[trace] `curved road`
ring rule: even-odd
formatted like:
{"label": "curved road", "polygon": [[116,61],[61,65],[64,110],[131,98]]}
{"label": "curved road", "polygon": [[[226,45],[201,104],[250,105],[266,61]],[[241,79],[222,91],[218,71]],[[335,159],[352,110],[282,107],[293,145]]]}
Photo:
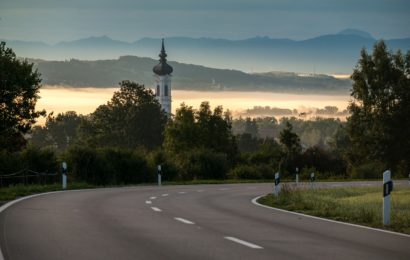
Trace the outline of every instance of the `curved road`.
{"label": "curved road", "polygon": [[[326,221],[262,207],[250,202],[254,198],[272,191],[272,184],[233,184],[231,185],[207,185],[119,188],[61,192],[34,197],[14,204],[0,213],[0,245],[5,259],[193,259],[385,259],[410,259],[410,236],[401,235]],[[321,184],[335,187],[341,185],[375,185],[366,183],[332,184]]]}

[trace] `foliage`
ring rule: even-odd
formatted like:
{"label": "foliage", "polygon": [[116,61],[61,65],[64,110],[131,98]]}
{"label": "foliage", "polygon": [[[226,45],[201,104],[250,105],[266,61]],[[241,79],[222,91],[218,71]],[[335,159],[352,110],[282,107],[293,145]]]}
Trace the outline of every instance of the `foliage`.
{"label": "foliage", "polygon": [[200,148],[190,150],[184,153],[179,153],[175,158],[175,162],[178,168],[178,180],[187,180],[210,179],[226,179],[226,178],[230,164],[228,160],[227,155],[223,153],[217,153],[209,149]]}
{"label": "foliage", "polygon": [[300,142],[300,140],[297,134],[293,132],[292,126],[287,120],[286,126],[280,133],[280,143],[283,145],[284,155],[281,161],[281,165],[279,166],[279,170],[282,174],[286,174],[293,171],[297,166],[295,159],[300,153],[302,148]]}
{"label": "foliage", "polygon": [[68,111],[64,113],[59,113],[55,118],[52,113],[48,115],[45,126],[35,126],[32,132],[32,136],[30,140],[34,145],[39,146],[50,146],[62,151],[63,151],[71,144],[75,143],[77,138],[77,130],[82,120],[83,116],[79,115],[74,111]]}
{"label": "foliage", "polygon": [[162,145],[164,128],[167,121],[167,117],[165,113],[161,108],[152,91],[139,84],[128,81],[122,81],[120,84],[120,90],[115,92],[111,100],[105,105],[100,106],[88,117],[83,121],[79,128],[79,136],[78,140],[94,147],[119,147],[133,149],[140,146],[149,149],[153,149]]}
{"label": "foliage", "polygon": [[24,147],[26,142],[23,135],[27,133],[35,122],[38,117],[45,115],[46,111],[36,111],[35,107],[37,100],[41,81],[40,76],[36,69],[33,73],[33,64],[29,64],[26,60],[20,61],[16,56],[12,49],[6,47],[5,42],[0,42],[0,49],[0,125],[0,146],[5,149],[12,151],[20,150]]}
{"label": "foliage", "polygon": [[80,147],[74,146],[69,148],[64,157],[69,167],[69,173],[72,174],[75,181],[85,182],[97,185],[107,185],[130,184],[152,182],[155,180],[153,169],[149,168],[145,157],[139,152],[126,149],[104,148],[95,149],[87,147]]}
{"label": "foliage", "polygon": [[10,152],[6,150],[0,150],[0,175],[6,175],[23,170],[29,170],[38,172],[43,173],[55,173],[59,171],[58,161],[57,157],[53,150],[47,149],[48,148],[43,149],[33,146],[28,146],[23,150],[19,152]]}
{"label": "foliage", "polygon": [[256,164],[252,165],[243,164],[239,165],[238,165],[229,172],[229,178],[234,179],[241,179],[250,180],[255,179],[262,180],[273,179],[274,177],[274,169],[268,164]]}
{"label": "foliage", "polygon": [[384,162],[389,169],[396,170],[401,165],[402,175],[410,170],[410,141],[407,137],[410,133],[410,120],[408,120],[410,112],[410,51],[404,56],[400,51],[394,54],[388,51],[385,42],[381,41],[374,45],[372,56],[363,49],[357,65],[351,77],[353,81],[353,87],[351,93],[353,99],[349,107],[352,116],[348,118],[347,130],[351,140],[352,147],[349,154],[349,161],[355,167],[365,163],[376,161]]}
{"label": "foliage", "polygon": [[175,154],[184,153],[193,149],[208,149],[214,152],[226,154],[232,161],[236,157],[237,151],[236,142],[231,131],[231,122],[230,115],[226,113],[224,115],[222,107],[217,106],[212,113],[208,102],[203,102],[200,106],[199,110],[195,110],[190,106],[183,104],[177,110],[174,119],[170,121],[166,128],[164,146],[167,152],[171,154]]}

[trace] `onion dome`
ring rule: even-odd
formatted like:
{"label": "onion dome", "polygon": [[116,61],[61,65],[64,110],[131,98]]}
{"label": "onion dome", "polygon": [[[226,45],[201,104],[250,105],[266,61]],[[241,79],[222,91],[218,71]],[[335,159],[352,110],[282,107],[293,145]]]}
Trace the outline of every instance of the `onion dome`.
{"label": "onion dome", "polygon": [[157,65],[153,67],[153,72],[158,75],[161,76],[167,75],[172,73],[173,72],[173,68],[168,64],[167,65],[166,59],[167,55],[165,51],[164,44],[164,39],[162,39],[162,46],[161,51],[159,55],[160,59],[158,64]]}

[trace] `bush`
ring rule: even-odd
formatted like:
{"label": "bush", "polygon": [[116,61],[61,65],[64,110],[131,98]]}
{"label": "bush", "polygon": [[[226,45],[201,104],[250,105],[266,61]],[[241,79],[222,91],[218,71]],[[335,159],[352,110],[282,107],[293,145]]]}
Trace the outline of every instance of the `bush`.
{"label": "bush", "polygon": [[220,153],[216,153],[210,150],[206,149],[196,149],[177,155],[176,161],[179,173],[179,179],[184,180],[211,179],[225,179],[229,168],[229,162],[227,158],[226,154]]}
{"label": "bush", "polygon": [[383,173],[386,169],[386,167],[383,163],[379,162],[375,161],[377,162],[368,162],[355,166],[353,166],[351,172],[351,176],[352,178],[361,179],[372,179],[381,178]]}
{"label": "bush", "polygon": [[251,165],[241,164],[243,165],[239,165],[232,169],[229,173],[229,177],[235,179],[273,179],[274,177],[274,172],[275,174],[274,168],[267,164]]}
{"label": "bush", "polygon": [[104,185],[131,184],[147,182],[153,182],[154,178],[153,169],[149,168],[146,158],[138,152],[124,149],[119,150],[114,148],[93,149],[86,147],[71,147],[64,156],[67,161],[69,168],[69,172],[73,174],[73,178],[77,181],[84,181],[91,184]]}
{"label": "bush", "polygon": [[170,158],[163,152],[161,150],[157,150],[152,152],[148,155],[148,164],[150,169],[153,169],[153,175],[157,175],[157,169],[158,165],[161,165],[161,176],[163,181],[173,181],[177,180],[178,176],[178,169],[174,161]]}
{"label": "bush", "polygon": [[57,173],[59,170],[59,163],[57,159],[56,153],[52,150],[48,148],[43,149],[34,146],[30,146],[21,152],[21,158],[23,162],[23,168],[42,173]]}

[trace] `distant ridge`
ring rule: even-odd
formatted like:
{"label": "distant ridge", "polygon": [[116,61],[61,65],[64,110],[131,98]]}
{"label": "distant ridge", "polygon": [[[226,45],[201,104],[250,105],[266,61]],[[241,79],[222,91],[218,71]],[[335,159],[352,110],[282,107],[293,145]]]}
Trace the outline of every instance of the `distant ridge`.
{"label": "distant ridge", "polygon": [[[314,38],[298,41],[287,39],[274,39],[267,37],[256,37],[240,40],[234,40],[210,38],[169,37],[165,39],[170,60],[176,60],[181,62],[217,68],[241,70],[247,72],[278,71],[299,71],[309,73],[317,72],[328,74],[350,74],[359,57],[360,51],[365,46],[370,52],[376,41],[369,33],[355,29],[345,29],[338,33],[323,35]],[[13,48],[19,56],[49,60],[65,60],[73,58],[87,60],[116,59],[120,56],[132,55],[157,59],[160,38],[143,38],[131,43],[112,39],[106,36],[92,37],[50,45],[38,42],[7,41],[7,44]],[[410,38],[385,40],[388,48],[394,51],[400,49],[404,52],[410,51]]]}
{"label": "distant ridge", "polygon": [[[298,74],[290,72],[246,73],[236,70],[218,69],[195,65],[176,62],[168,62],[174,68],[173,79],[173,89],[216,91],[264,91],[290,93],[316,93],[339,94],[347,94],[351,84],[350,80],[343,80],[324,75],[319,75],[299,76]],[[84,61],[74,59],[67,61],[55,61],[31,60],[42,75],[44,85],[56,85],[76,87],[116,87],[121,80],[132,80],[152,88],[154,81],[152,68],[157,62],[157,60],[132,56],[123,56],[118,59],[112,60]]]}
{"label": "distant ridge", "polygon": [[348,28],[343,30],[338,33],[340,35],[354,35],[359,36],[365,38],[373,39],[374,40],[373,36],[370,33],[363,31],[355,29],[352,29]]}

